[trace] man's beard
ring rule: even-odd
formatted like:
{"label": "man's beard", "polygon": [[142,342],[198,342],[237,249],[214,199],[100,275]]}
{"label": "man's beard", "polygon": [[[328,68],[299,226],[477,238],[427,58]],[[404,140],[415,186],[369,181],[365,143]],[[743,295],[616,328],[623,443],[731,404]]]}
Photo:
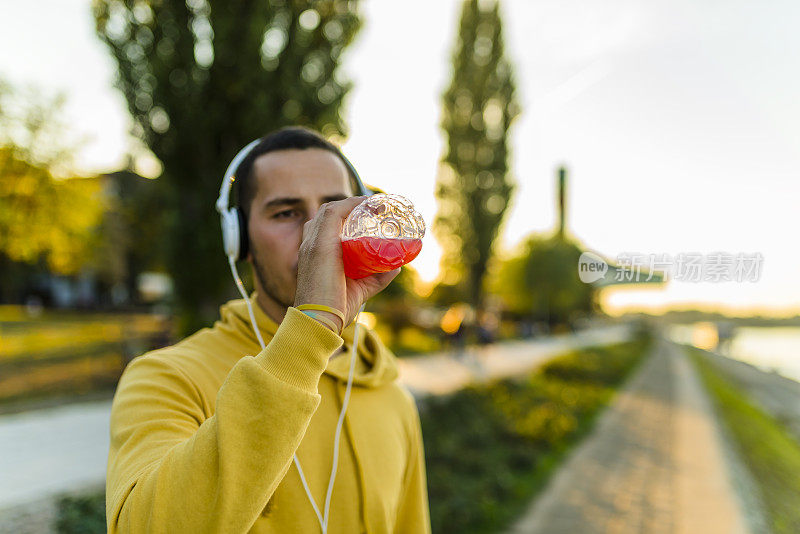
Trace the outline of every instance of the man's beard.
{"label": "man's beard", "polygon": [[291,300],[287,297],[281,294],[280,285],[266,275],[264,270],[257,259],[257,253],[253,249],[252,258],[253,270],[265,295],[286,309],[294,305],[294,295],[291,296]]}

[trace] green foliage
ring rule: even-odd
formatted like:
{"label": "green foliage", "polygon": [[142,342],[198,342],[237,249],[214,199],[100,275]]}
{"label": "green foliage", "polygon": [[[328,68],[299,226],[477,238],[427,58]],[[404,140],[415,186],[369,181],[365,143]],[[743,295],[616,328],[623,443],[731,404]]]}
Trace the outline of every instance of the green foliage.
{"label": "green foliage", "polygon": [[447,397],[428,399],[421,409],[433,532],[484,533],[502,531],[525,507],[538,489],[542,487],[565,454],[591,427],[591,422],[602,407],[608,403],[617,387],[635,366],[649,346],[649,338],[643,337],[633,341],[613,346],[583,349],[557,358],[523,380],[507,380],[484,386],[469,388]]}
{"label": "green foliage", "polygon": [[490,291],[500,297],[508,311],[519,316],[528,317],[553,323],[566,323],[576,314],[593,312],[595,305],[595,288],[590,284],[585,284],[579,279],[577,265],[582,250],[574,243],[556,236],[545,238],[533,234],[522,244],[521,252],[507,259],[498,262],[497,273],[489,282]]}
{"label": "green foliage", "polygon": [[518,113],[512,67],[504,52],[501,18],[497,1],[487,8],[477,0],[466,0],[463,5],[458,40],[453,59],[453,75],[450,86],[443,96],[443,117],[441,125],[447,136],[448,143],[437,182],[436,193],[440,208],[433,226],[443,247],[442,265],[446,284],[463,284],[473,304],[480,307],[483,298],[482,283],[495,240],[514,188],[508,173],[508,129]]}
{"label": "green foliage", "polygon": [[421,321],[420,312],[428,305],[414,290],[418,280],[418,273],[411,267],[406,264],[388,287],[370,300],[368,311],[377,316],[382,339],[394,353],[400,355],[425,353],[440,349],[440,340],[438,336],[438,329],[431,330],[431,325]]}
{"label": "green foliage", "polygon": [[570,382],[590,382],[603,386],[608,386],[616,383],[621,371],[627,366],[629,354],[624,346],[614,345],[605,347],[589,348],[560,357],[543,365],[541,371],[545,378]]}
{"label": "green foliage", "polygon": [[756,405],[698,350],[691,348],[690,353],[714,402],[718,412],[735,440],[741,454],[759,487],[772,532],[779,534],[800,533],[800,445],[793,439],[780,422],[766,413]]}
{"label": "green foliage", "polygon": [[106,532],[105,502],[104,492],[92,495],[62,498],[58,504],[58,516],[56,529],[59,534],[100,534]]}
{"label": "green foliage", "polygon": [[[6,276],[13,262],[35,265],[43,261],[51,271],[61,274],[74,274],[92,258],[94,228],[99,223],[103,208],[100,180],[89,178],[75,178],[70,176],[70,149],[62,144],[64,129],[62,110],[64,102],[63,96],[46,96],[32,89],[25,89],[0,81],[0,268]],[[0,299],[11,292],[15,277],[1,276]]]}
{"label": "green foliage", "polygon": [[97,179],[82,178],[55,179],[47,168],[39,167],[17,158],[11,148],[0,148],[0,244],[0,253],[13,261],[34,264],[45,257],[48,268],[58,274],[73,274],[91,260],[94,230],[99,223],[102,213],[102,203],[100,197],[100,183]]}
{"label": "green foliage", "polygon": [[36,167],[46,169],[58,178],[73,175],[72,158],[80,144],[69,145],[64,142],[68,126],[63,113],[66,97],[63,93],[51,94],[42,91],[33,86],[14,85],[0,78],[0,146],[11,149],[14,157]]}
{"label": "green foliage", "polygon": [[338,108],[351,85],[336,71],[341,55],[361,25],[352,0],[323,0],[312,3],[278,0],[239,2],[212,0],[165,0],[158,2],[134,2],[126,0],[93,0],[97,34],[108,47],[118,67],[118,87],[124,95],[135,126],[134,131],[162,163],[167,216],[166,233],[169,237],[167,263],[173,279],[184,332],[209,323],[216,315],[219,301],[233,293],[221,244],[219,221],[213,205],[226,164],[246,143],[278,127],[296,123],[318,129],[327,136],[344,135],[345,128]]}

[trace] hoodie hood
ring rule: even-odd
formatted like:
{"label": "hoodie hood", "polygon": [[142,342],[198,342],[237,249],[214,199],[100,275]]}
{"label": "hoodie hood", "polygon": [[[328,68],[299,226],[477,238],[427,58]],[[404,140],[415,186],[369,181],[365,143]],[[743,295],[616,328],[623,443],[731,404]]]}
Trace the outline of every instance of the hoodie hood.
{"label": "hoodie hood", "polygon": [[[362,323],[359,323],[358,354],[354,372],[353,385],[368,388],[378,387],[393,382],[398,376],[397,360],[393,353],[385,347],[376,334]],[[228,302],[220,308],[221,322],[238,334],[244,336],[258,347],[258,341],[252,327],[245,299],[237,299]],[[355,320],[342,331],[343,347],[346,353],[330,358],[324,373],[346,384],[348,377],[355,326]],[[269,343],[279,326],[258,306],[255,291],[249,299],[251,303],[256,321],[265,344]]]}

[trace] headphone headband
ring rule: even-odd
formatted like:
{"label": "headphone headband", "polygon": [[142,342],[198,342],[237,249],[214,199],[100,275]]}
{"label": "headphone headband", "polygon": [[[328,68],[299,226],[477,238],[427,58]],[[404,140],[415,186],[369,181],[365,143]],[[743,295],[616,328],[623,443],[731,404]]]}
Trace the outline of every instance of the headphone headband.
{"label": "headphone headband", "polygon": [[237,153],[226,169],[222,184],[221,183],[220,193],[216,203],[216,210],[220,213],[229,208],[229,195],[235,179],[234,173],[237,171],[240,164],[260,141],[260,139],[256,139],[247,145]]}

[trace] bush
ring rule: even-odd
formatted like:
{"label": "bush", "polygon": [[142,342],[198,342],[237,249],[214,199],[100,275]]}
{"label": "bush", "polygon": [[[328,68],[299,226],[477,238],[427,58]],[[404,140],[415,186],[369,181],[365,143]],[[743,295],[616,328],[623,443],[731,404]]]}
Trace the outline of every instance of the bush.
{"label": "bush", "polygon": [[62,498],[58,504],[57,532],[61,534],[101,534],[106,532],[105,499],[104,493],[100,493],[86,496]]}
{"label": "bush", "polygon": [[640,360],[649,345],[649,339],[641,338],[634,341],[612,346],[591,348],[560,356],[523,380],[507,380],[484,386],[468,388],[445,398],[429,398],[420,409],[424,437],[432,527],[434,532],[480,533],[501,531],[523,510],[538,489],[542,487],[568,450],[588,431],[595,416],[610,400],[614,391]]}

